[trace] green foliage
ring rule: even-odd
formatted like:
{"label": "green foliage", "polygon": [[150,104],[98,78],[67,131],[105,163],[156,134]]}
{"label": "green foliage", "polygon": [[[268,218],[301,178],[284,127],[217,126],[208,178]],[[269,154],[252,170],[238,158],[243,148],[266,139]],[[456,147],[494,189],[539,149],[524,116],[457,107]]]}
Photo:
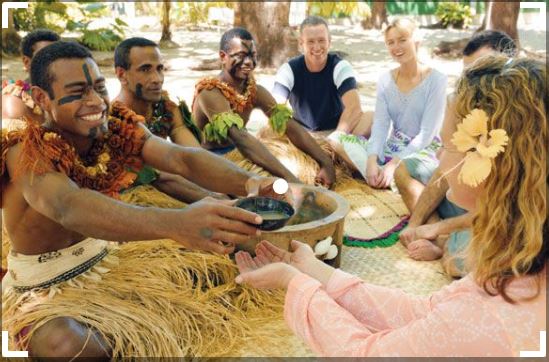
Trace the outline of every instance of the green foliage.
{"label": "green foliage", "polygon": [[462,28],[466,27],[471,24],[472,20],[472,14],[470,6],[455,2],[443,2],[438,4],[437,9],[435,15],[442,21],[442,25],[446,27],[450,25],[456,28]]}
{"label": "green foliage", "polygon": [[269,118],[269,124],[272,130],[279,135],[283,135],[286,131],[286,127],[288,122],[291,118],[293,114],[292,110],[287,106],[283,104],[278,104],[273,107],[271,114]]}
{"label": "green foliage", "polygon": [[179,25],[196,25],[200,23],[206,23],[208,20],[208,12],[211,7],[229,8],[233,8],[233,2],[213,1],[208,1],[206,2],[177,2],[171,6],[175,6],[172,11],[174,22]]}
{"label": "green foliage", "polygon": [[142,169],[137,173],[137,177],[133,184],[132,183],[132,187],[140,185],[147,185],[152,183],[153,182],[158,178],[159,174],[155,169],[147,165],[144,165]]}
{"label": "green foliage", "polygon": [[107,6],[101,3],[87,3],[89,4],[79,6],[80,15],[79,20],[75,20],[69,19],[66,25],[66,29],[70,31],[80,31],[83,35],[79,38],[79,42],[92,50],[105,51],[109,51],[114,50],[118,43],[122,41],[125,35],[125,29],[129,25],[118,18],[107,28],[90,29],[89,27],[91,22],[104,16],[109,14]]}
{"label": "green foliage", "polygon": [[107,27],[96,29],[90,29],[91,22],[110,15],[109,7],[103,3],[86,1],[81,0],[76,2],[65,2],[49,0],[50,1],[29,2],[29,9],[19,9],[14,12],[14,19],[16,30],[30,31],[40,28],[48,28],[60,34],[66,30],[71,31],[76,31],[82,34],[79,40],[82,44],[93,50],[106,51],[113,50],[116,46],[125,36],[125,30],[128,25],[123,21],[115,18],[115,22]]}
{"label": "green foliage", "polygon": [[244,128],[244,122],[242,118],[237,114],[233,112],[225,112],[216,114],[204,128],[204,135],[207,141],[212,142],[222,143],[226,141],[228,135],[228,131],[233,125],[240,129]]}
{"label": "green foliage", "polygon": [[308,13],[310,15],[316,15],[325,18],[337,18],[350,17],[367,18],[371,16],[371,10],[367,3],[363,1],[353,2],[345,2],[347,1],[336,2],[314,1],[316,2],[309,2]]}
{"label": "green foliage", "polygon": [[199,143],[203,142],[202,141],[202,133],[196,124],[193,118],[190,110],[185,101],[178,98],[178,107],[181,113],[182,118],[185,125],[193,134]]}
{"label": "green foliage", "polygon": [[84,12],[86,12],[91,16],[95,17],[104,16],[108,15],[108,10],[106,5],[101,3],[89,3],[83,7]]}
{"label": "green foliage", "polygon": [[121,36],[113,31],[112,29],[102,28],[98,28],[100,29],[88,30],[84,29],[82,32],[82,36],[78,41],[87,47],[92,50],[105,51],[110,51],[114,49],[123,39],[123,34]]}
{"label": "green foliage", "polygon": [[47,28],[59,33],[61,33],[64,29],[64,24],[68,18],[66,11],[67,7],[65,3],[53,1],[36,2],[29,2],[29,7],[26,9],[18,9],[14,11],[14,22],[16,30],[31,31],[40,28]]}

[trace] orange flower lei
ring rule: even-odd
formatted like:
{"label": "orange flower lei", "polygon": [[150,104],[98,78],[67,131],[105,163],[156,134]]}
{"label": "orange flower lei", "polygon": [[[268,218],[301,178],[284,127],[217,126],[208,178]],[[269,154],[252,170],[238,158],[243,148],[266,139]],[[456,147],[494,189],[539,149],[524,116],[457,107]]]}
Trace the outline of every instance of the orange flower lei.
{"label": "orange flower lei", "polygon": [[223,95],[229,102],[232,110],[238,113],[241,113],[247,109],[252,107],[255,101],[257,89],[255,79],[250,77],[246,88],[244,94],[239,94],[233,87],[222,81],[216,78],[207,78],[203,79],[196,84],[192,110],[194,107],[194,103],[199,93],[204,89],[210,90],[216,88],[220,90]]}
{"label": "orange flower lei", "polygon": [[81,187],[92,189],[117,199],[120,192],[131,185],[137,177],[137,173],[143,166],[140,154],[146,138],[144,130],[137,125],[139,116],[134,113],[126,115],[123,120],[109,116],[108,126],[109,130],[103,138],[95,140],[86,157],[80,157],[73,146],[59,134],[28,121],[26,128],[3,135],[2,148],[2,186],[6,185],[6,159],[8,148],[20,142],[23,144],[22,157],[18,171],[29,171],[36,175],[48,172],[53,169],[66,175]]}
{"label": "orange flower lei", "polygon": [[[177,109],[177,105],[172,101],[170,99],[168,93],[164,90],[161,100],[153,105],[153,112],[150,119],[140,118],[140,121],[144,123],[149,130],[155,135],[165,139],[169,136],[173,128],[173,112]],[[127,105],[119,101],[116,101],[111,104],[111,115],[119,118],[119,114],[125,114],[129,111],[133,112]]]}

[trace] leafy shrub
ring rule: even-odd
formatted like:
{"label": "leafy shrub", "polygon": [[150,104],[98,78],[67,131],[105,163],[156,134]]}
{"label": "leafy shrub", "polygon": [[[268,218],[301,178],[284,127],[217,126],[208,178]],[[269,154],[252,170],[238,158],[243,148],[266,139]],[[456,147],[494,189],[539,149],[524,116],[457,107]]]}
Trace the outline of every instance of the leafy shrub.
{"label": "leafy shrub", "polygon": [[332,2],[317,1],[309,3],[308,12],[309,15],[316,15],[325,18],[338,18],[351,17],[366,18],[372,15],[371,14],[370,8],[367,3],[363,1],[353,2],[342,1],[340,2]]}
{"label": "leafy shrub", "polygon": [[196,25],[200,23],[206,23],[208,20],[209,9],[213,7],[228,8],[233,8],[233,2],[213,1],[206,1],[204,2],[177,2],[173,10],[173,14],[171,17],[174,19],[174,23],[178,25]]}
{"label": "leafy shrub", "polygon": [[83,34],[79,39],[80,43],[92,50],[105,51],[111,51],[122,41],[125,35],[125,29],[129,25],[117,17],[113,25],[112,23],[108,29],[104,27],[95,29],[89,29],[90,23],[95,20],[103,16],[107,12],[107,8],[105,4],[92,3],[80,8],[82,19],[78,21],[70,20],[67,23],[66,28],[70,31],[79,31]]}
{"label": "leafy shrub", "polygon": [[83,30],[81,38],[79,40],[80,43],[92,50],[105,51],[109,51],[114,50],[117,45],[123,40],[123,37],[117,34],[111,29],[103,28],[91,30]]}
{"label": "leafy shrub", "polygon": [[[97,29],[90,29],[90,24],[94,21],[102,18],[110,14],[108,7],[103,3],[91,2],[87,0],[79,0],[76,2],[65,2],[50,0],[46,1],[29,2],[29,9],[19,9],[14,12],[14,22],[17,30],[31,31],[40,28],[46,28],[61,34],[66,30],[71,31],[76,31],[82,34],[78,41],[92,50],[106,51],[113,50],[119,42],[123,40],[128,23],[116,18],[114,24]],[[74,14],[69,15],[67,14],[74,11]]]}
{"label": "leafy shrub", "polygon": [[67,9],[66,3],[51,1],[35,2],[29,2],[28,8],[15,10],[13,14],[14,20],[14,25],[16,30],[31,31],[40,28],[46,28],[56,32],[61,33],[64,29],[63,25],[68,18],[66,11]]}
{"label": "leafy shrub", "polygon": [[450,25],[456,28],[462,28],[466,27],[471,24],[472,20],[472,14],[470,6],[455,2],[443,2],[438,4],[435,14],[441,21],[442,25],[446,27]]}

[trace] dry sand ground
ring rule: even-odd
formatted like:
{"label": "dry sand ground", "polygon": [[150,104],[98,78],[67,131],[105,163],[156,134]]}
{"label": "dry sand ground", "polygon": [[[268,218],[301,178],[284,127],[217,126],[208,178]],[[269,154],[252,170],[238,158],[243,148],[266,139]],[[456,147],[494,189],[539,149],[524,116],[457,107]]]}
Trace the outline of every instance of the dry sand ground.
{"label": "dry sand ground", "polygon": [[[381,34],[376,30],[363,30],[359,25],[332,25],[332,50],[343,52],[356,71],[362,105],[364,110],[373,110],[375,103],[375,88],[376,80],[382,72],[395,66],[385,48]],[[200,61],[217,57],[219,40],[222,33],[221,29],[212,29],[193,31],[185,29],[173,29],[173,39],[182,47],[163,51],[169,68],[166,73],[164,86],[174,98],[179,97],[190,103],[192,101],[195,83],[203,77],[216,75],[219,71],[197,71],[189,69],[197,65]],[[422,42],[419,57],[426,63],[448,75],[449,79],[448,93],[452,90],[455,81],[462,70],[461,59],[450,59],[434,58],[430,56],[433,47],[442,40],[453,40],[470,36],[473,30],[422,30]],[[545,29],[538,29],[531,27],[520,28],[520,37],[523,47],[529,50],[546,52]],[[112,99],[119,93],[119,84],[114,74],[112,59],[112,52],[94,52],[94,57],[101,62],[101,70],[107,78],[107,86]],[[142,36],[155,40],[159,39],[158,22],[150,27],[151,31],[144,32],[136,29],[143,29],[143,25],[149,23],[153,18],[139,18],[129,22],[132,27],[127,36]],[[20,79],[25,77],[19,58],[2,58],[2,79]],[[257,69],[256,74],[257,81],[268,89],[272,88],[276,69]],[[255,112],[249,125],[252,130],[256,130],[266,121],[260,112]]]}

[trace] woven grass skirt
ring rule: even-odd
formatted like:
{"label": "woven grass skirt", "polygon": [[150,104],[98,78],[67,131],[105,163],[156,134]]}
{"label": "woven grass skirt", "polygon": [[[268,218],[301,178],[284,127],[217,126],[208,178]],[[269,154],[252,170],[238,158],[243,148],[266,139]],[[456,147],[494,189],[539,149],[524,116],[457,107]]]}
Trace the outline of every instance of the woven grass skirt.
{"label": "woven grass skirt", "polygon": [[[238,269],[227,256],[185,250],[172,240],[145,241],[120,244],[108,243],[108,254],[85,272],[73,278],[39,290],[19,291],[15,288],[3,286],[2,303],[2,329],[9,331],[10,345],[24,349],[37,328],[58,317],[68,317],[92,328],[104,338],[111,350],[113,357],[146,357],[219,356],[236,355],[243,340],[253,337],[259,343],[266,340],[270,344],[283,343],[289,332],[282,321],[283,295],[277,292],[264,292],[246,288],[233,283]],[[261,325],[272,324],[280,325],[280,337],[271,329],[263,337]],[[29,331],[16,338],[26,326]]]}

